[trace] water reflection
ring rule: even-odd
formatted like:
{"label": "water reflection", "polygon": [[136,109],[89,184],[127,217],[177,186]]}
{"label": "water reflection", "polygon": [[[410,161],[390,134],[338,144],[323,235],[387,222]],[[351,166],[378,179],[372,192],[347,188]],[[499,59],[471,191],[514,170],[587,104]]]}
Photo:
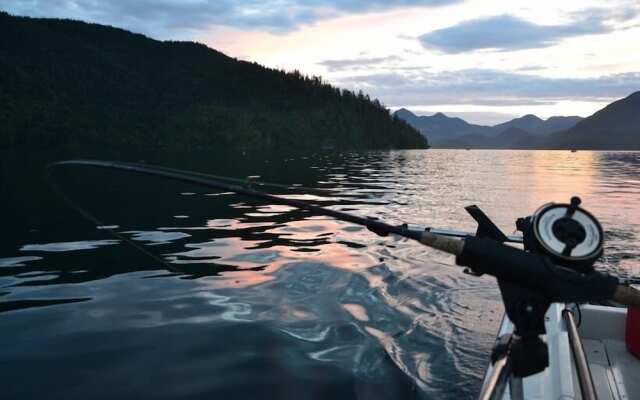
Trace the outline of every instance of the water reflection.
{"label": "water reflection", "polygon": [[86,241],[64,242],[40,244],[29,244],[23,245],[20,249],[20,251],[27,252],[66,252],[82,250],[92,250],[102,246],[115,245],[119,243],[119,240],[95,240],[91,241]]}
{"label": "water reflection", "polygon": [[[469,398],[476,392],[502,312],[498,292],[491,278],[470,278],[453,266],[451,258],[397,237],[379,237],[361,227],[287,207],[252,200],[227,193],[202,193],[189,186],[133,176],[81,170],[60,177],[71,196],[104,221],[98,228],[63,210],[44,191],[36,194],[54,210],[47,214],[39,203],[28,209],[24,227],[8,225],[13,237],[0,246],[0,331],[25,333],[21,339],[0,338],[0,366],[2,376],[53,376],[39,388],[11,386],[16,397],[36,397],[72,386],[77,388],[68,398],[93,397],[95,387],[132,376],[160,383],[149,389],[137,381],[129,387],[105,386],[105,397],[152,397],[167,393],[198,397],[327,398]],[[235,176],[261,175],[265,180],[318,188],[312,195],[279,190],[277,194],[395,223],[403,222],[471,230],[476,228],[462,207],[477,203],[507,232],[513,231],[515,218],[530,214],[541,204],[580,195],[588,209],[601,218],[607,234],[607,255],[598,266],[620,274],[637,275],[640,185],[638,178],[639,153],[589,152],[465,151],[416,151],[353,153],[245,160]],[[217,165],[209,156],[184,167],[222,175],[227,164]],[[176,389],[170,372],[175,372],[186,383]],[[87,380],[82,368],[93,368],[101,373]],[[182,372],[143,365],[177,365]],[[109,237],[109,229],[117,231],[126,241]],[[151,257],[133,248],[129,242],[142,247]],[[39,360],[34,371],[28,367],[35,358]],[[64,358],[64,366],[52,367]]]}
{"label": "water reflection", "polygon": [[41,260],[43,257],[33,256],[25,256],[21,257],[14,257],[0,258],[0,267],[10,267],[8,266],[17,267],[24,267],[26,262],[30,261],[34,261]]}

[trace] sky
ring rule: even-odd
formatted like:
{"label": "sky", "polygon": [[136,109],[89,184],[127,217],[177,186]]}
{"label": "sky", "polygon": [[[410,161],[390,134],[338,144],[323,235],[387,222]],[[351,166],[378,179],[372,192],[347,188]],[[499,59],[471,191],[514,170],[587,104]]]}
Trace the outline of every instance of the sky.
{"label": "sky", "polygon": [[420,115],[442,112],[475,123],[492,125],[529,113],[545,118],[555,115],[589,116],[609,103],[640,89],[640,0],[497,1],[493,0],[103,0],[0,0],[0,9],[15,15],[76,19],[116,26],[162,40],[195,40],[239,59],[257,62],[265,66],[322,76],[323,80],[340,87],[363,91],[393,110],[404,107]]}

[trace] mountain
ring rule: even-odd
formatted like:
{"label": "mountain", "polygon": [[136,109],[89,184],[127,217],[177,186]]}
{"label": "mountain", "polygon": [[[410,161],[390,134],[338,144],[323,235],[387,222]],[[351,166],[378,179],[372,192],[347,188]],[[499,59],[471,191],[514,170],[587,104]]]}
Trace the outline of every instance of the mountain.
{"label": "mountain", "polygon": [[581,121],[568,130],[552,134],[543,145],[548,148],[566,149],[568,148],[585,149],[640,150],[640,90],[625,98],[614,102],[587,118]]}
{"label": "mountain", "polygon": [[541,143],[540,137],[557,131],[569,129],[583,118],[575,116],[555,116],[545,120],[530,114],[493,126],[486,126],[470,124],[459,118],[449,117],[442,113],[437,113],[431,116],[418,116],[406,109],[402,108],[394,113],[399,118],[404,120],[417,129],[430,140],[432,146],[438,148],[500,148],[533,148]]}
{"label": "mountain", "polygon": [[307,77],[297,72],[285,72],[234,59],[198,43],[158,41],[117,28],[68,20],[16,17],[0,11],[0,147],[8,148],[26,146],[37,148],[66,145],[78,147],[102,145],[175,148],[307,148],[428,148],[427,140],[405,122],[392,116],[376,99],[372,101],[366,95],[336,88],[323,82],[319,77]]}
{"label": "mountain", "polygon": [[519,128],[513,126],[508,128],[496,136],[490,136],[473,133],[464,135],[441,141],[437,143],[438,147],[445,148],[463,148],[486,149],[529,149],[536,148],[540,140],[539,136],[531,133]]}
{"label": "mountain", "polygon": [[504,123],[493,126],[492,130],[495,134],[499,134],[512,128],[536,134],[543,133],[545,121],[536,116],[531,114],[524,115],[525,116],[508,121]]}
{"label": "mountain", "polygon": [[576,116],[554,116],[544,120],[532,114],[528,114],[522,117],[516,118],[507,122],[493,126],[492,130],[495,134],[499,134],[509,128],[514,127],[536,135],[544,135],[559,131],[568,129],[572,127],[577,123],[583,119],[583,118]]}
{"label": "mountain", "polygon": [[404,120],[417,129],[424,135],[431,139],[436,141],[444,139],[448,139],[469,134],[486,134],[490,133],[490,127],[470,124],[460,118],[453,117],[449,117],[442,113],[437,113],[431,116],[417,116],[407,109],[402,108],[394,112],[396,116]]}
{"label": "mountain", "polygon": [[495,146],[491,148],[515,149],[532,148],[536,147],[538,135],[533,134],[529,131],[519,128],[515,126],[511,126],[497,136],[493,138]]}
{"label": "mountain", "polygon": [[561,131],[566,130],[571,128],[584,119],[584,118],[577,116],[569,116],[565,117],[561,116],[554,116],[546,120],[546,131],[541,133],[548,134]]}

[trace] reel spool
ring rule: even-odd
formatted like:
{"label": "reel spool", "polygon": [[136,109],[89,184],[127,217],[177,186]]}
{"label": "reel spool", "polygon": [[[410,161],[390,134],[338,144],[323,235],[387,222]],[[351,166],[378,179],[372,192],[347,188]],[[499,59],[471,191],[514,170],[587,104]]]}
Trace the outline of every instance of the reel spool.
{"label": "reel spool", "polygon": [[592,271],[594,262],[603,254],[603,230],[597,219],[591,214],[579,206],[582,201],[577,197],[572,197],[570,204],[558,203],[549,203],[542,206],[531,216],[517,222],[518,229],[523,231],[525,250],[545,254],[551,257],[555,263],[582,272]]}

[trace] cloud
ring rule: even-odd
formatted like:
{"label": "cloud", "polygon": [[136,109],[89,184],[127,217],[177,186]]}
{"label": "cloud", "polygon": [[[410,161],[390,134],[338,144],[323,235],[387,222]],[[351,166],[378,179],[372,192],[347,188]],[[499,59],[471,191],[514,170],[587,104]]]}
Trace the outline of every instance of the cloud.
{"label": "cloud", "polygon": [[366,92],[372,96],[383,100],[388,106],[401,105],[418,105],[467,104],[492,106],[501,105],[518,105],[551,104],[561,100],[584,101],[608,101],[625,96],[640,89],[640,72],[635,72],[606,75],[596,78],[551,78],[528,74],[487,69],[463,69],[465,70],[436,72],[425,71],[409,73],[398,72],[367,75],[358,75],[341,78],[335,82],[339,85]]}
{"label": "cloud", "polygon": [[337,72],[347,70],[358,70],[374,68],[383,65],[397,61],[403,61],[404,59],[398,56],[388,56],[384,57],[367,57],[352,59],[347,59],[327,60],[317,63],[320,65],[327,67],[329,72]]}
{"label": "cloud", "polygon": [[525,72],[530,71],[535,71],[544,70],[545,68],[544,66],[538,65],[524,65],[524,66],[517,68],[517,71]]}
{"label": "cloud", "polygon": [[449,27],[428,32],[418,38],[421,44],[426,48],[452,54],[484,49],[492,49],[500,51],[507,51],[547,47],[554,45],[566,38],[594,34],[602,34],[614,31],[616,24],[628,21],[636,17],[639,13],[638,7],[633,6],[612,11],[604,9],[589,9],[571,14],[572,19],[570,23],[555,25],[541,25],[510,15],[501,15],[465,21]]}
{"label": "cloud", "polygon": [[85,0],[0,0],[0,9],[13,14],[40,17],[68,18],[118,26],[159,38],[175,38],[182,34],[186,34],[208,29],[213,26],[225,26],[248,30],[265,30],[274,33],[284,33],[323,19],[333,18],[347,14],[376,11],[381,11],[410,6],[439,6],[456,3],[463,0],[281,0],[111,0],[107,1]]}

